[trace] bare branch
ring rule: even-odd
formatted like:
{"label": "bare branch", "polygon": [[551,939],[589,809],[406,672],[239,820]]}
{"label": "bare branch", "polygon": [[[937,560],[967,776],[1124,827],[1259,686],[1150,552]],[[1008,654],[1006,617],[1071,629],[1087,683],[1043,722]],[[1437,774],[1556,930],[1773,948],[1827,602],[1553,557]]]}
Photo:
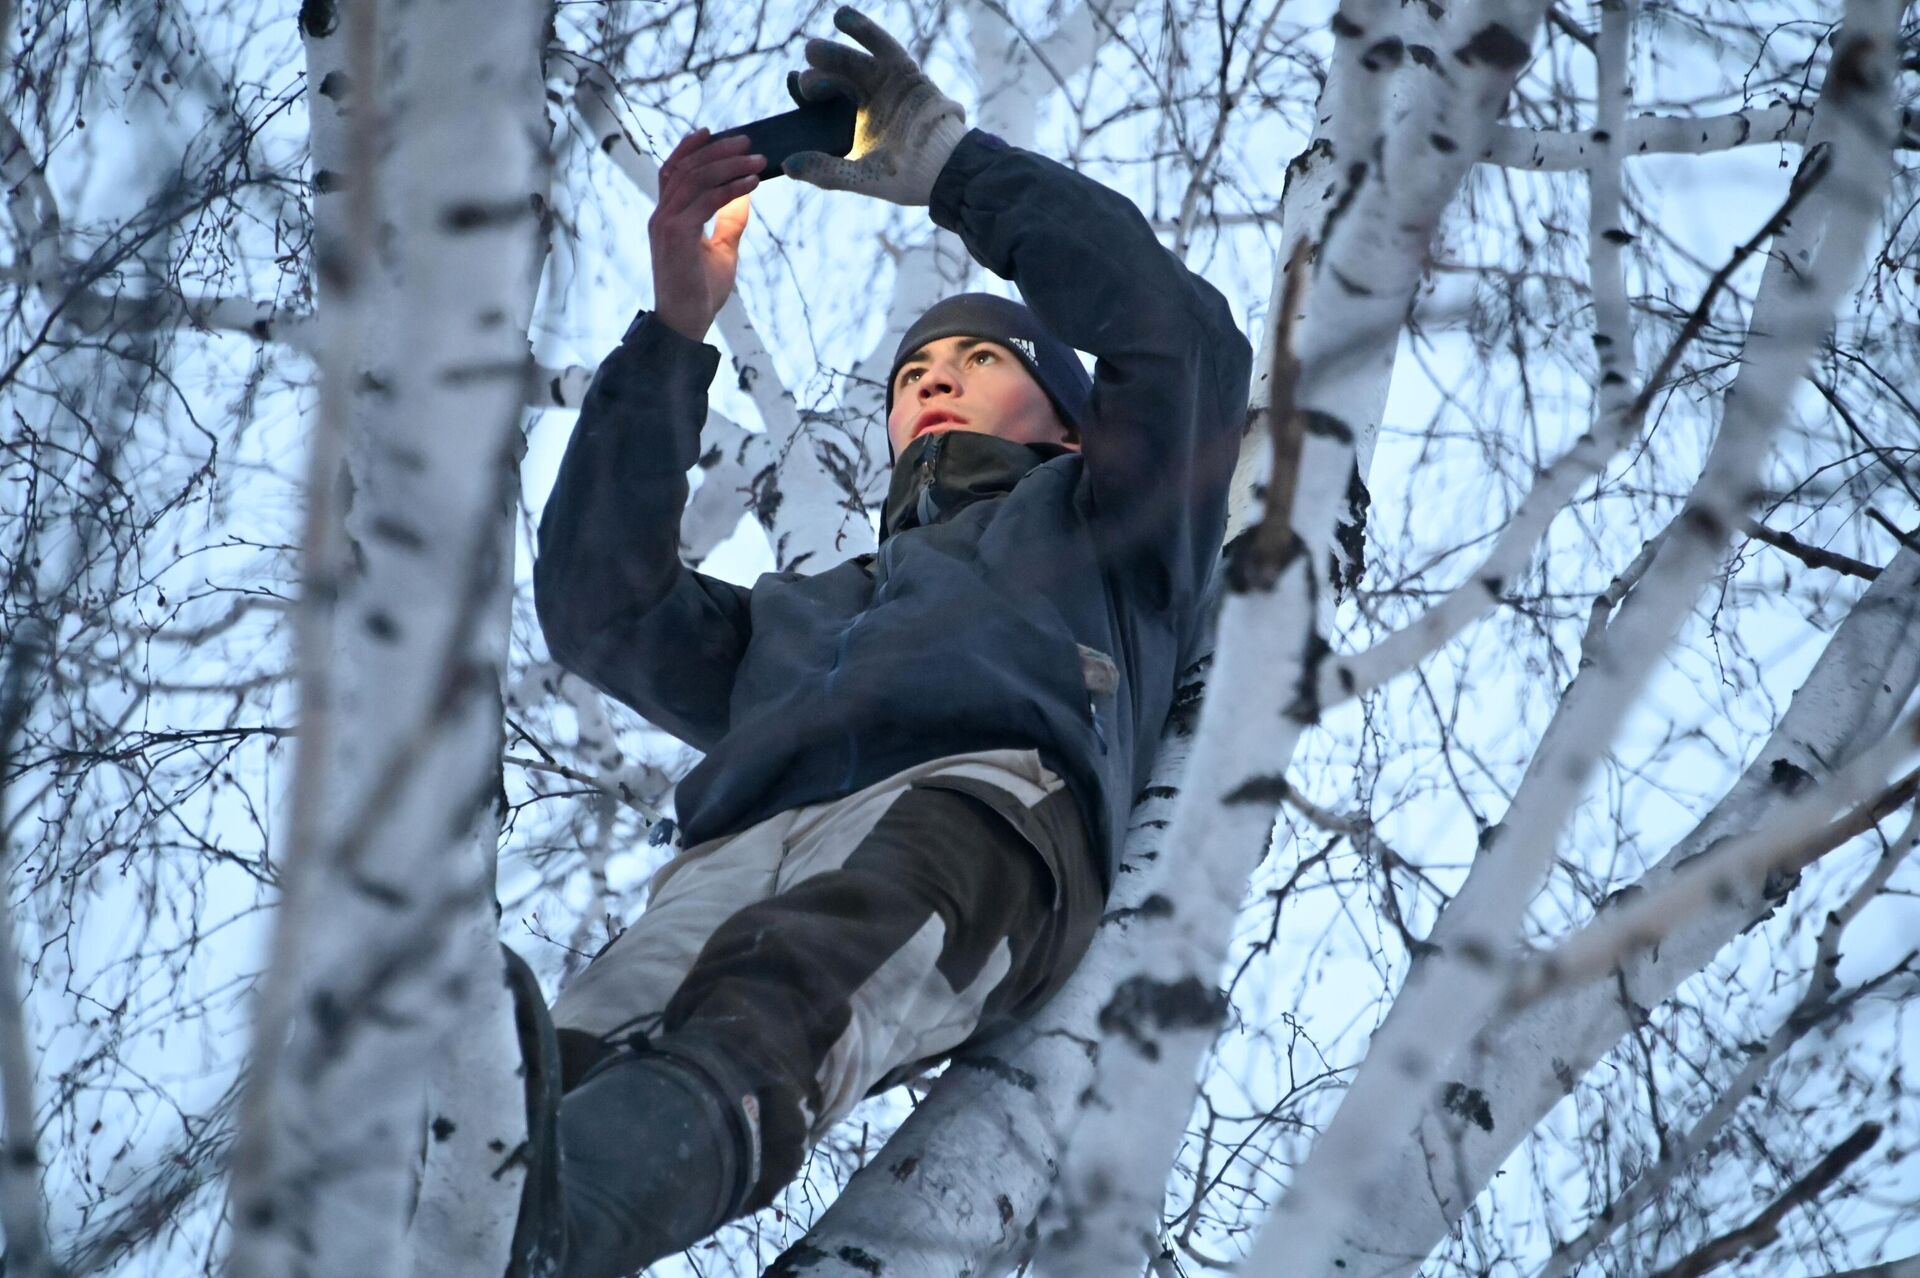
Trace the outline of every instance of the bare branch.
{"label": "bare branch", "polygon": [[1877,1142],[1883,1130],[1881,1123],[1869,1121],[1861,1125],[1748,1224],[1704,1245],[1676,1264],[1660,1271],[1653,1278],[1700,1278],[1730,1261],[1765,1246],[1777,1239],[1779,1222],[1793,1210],[1816,1199]]}
{"label": "bare branch", "polygon": [[1744,531],[1753,538],[1775,547],[1799,559],[1810,567],[1821,569],[1829,569],[1864,580],[1874,580],[1880,575],[1880,568],[1845,555],[1813,546],[1789,534],[1774,530],[1757,520],[1749,519],[1744,526]]}

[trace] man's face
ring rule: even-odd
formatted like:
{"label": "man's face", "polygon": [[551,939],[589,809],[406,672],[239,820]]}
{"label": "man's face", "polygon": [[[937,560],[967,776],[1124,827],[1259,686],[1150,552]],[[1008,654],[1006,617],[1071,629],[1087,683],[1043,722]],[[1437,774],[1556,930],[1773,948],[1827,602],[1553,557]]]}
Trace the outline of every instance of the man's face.
{"label": "man's face", "polygon": [[1020,443],[1055,443],[1077,450],[1079,446],[1055,413],[1051,402],[1018,358],[997,341],[957,335],[934,340],[913,353],[896,371],[887,431],[896,457],[918,434],[950,430],[983,433]]}

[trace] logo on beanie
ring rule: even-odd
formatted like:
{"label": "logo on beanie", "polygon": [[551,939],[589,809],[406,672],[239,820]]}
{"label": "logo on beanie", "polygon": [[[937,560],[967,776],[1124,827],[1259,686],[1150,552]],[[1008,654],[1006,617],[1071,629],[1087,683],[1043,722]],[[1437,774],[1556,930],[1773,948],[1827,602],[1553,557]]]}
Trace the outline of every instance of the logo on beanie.
{"label": "logo on beanie", "polygon": [[1008,338],[1009,344],[1023,354],[1029,361],[1037,364],[1037,357],[1034,343],[1031,339],[1016,337]]}

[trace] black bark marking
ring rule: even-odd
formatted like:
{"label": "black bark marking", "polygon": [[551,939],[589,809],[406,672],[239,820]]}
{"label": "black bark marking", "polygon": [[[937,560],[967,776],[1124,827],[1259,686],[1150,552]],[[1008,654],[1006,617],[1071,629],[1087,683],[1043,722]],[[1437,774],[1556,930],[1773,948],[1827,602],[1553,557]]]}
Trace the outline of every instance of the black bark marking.
{"label": "black bark marking", "polygon": [[1474,1124],[1487,1132],[1494,1131],[1494,1122],[1488,1099],[1484,1092],[1457,1082],[1448,1082],[1443,1090],[1443,1105],[1451,1113]]}
{"label": "black bark marking", "polygon": [[1591,137],[1593,141],[1599,144],[1604,145],[1611,141],[1611,135],[1610,131],[1603,129],[1596,129],[1591,132]]}
{"label": "black bark marking", "polygon": [[909,1155],[893,1166],[890,1170],[893,1177],[896,1181],[904,1181],[910,1177],[917,1168],[920,1160],[917,1155]]}
{"label": "black bark marking", "polygon": [[1331,28],[1336,37],[1343,38],[1357,38],[1365,35],[1365,29],[1343,12],[1337,11],[1332,20]]}
{"label": "black bark marking", "polygon": [[1016,1212],[1008,1196],[1004,1194],[998,1194],[994,1200],[1003,1226],[1011,1224],[1015,1218]]}
{"label": "black bark marking", "polygon": [[1102,1032],[1126,1038],[1149,1060],[1158,1061],[1161,1049],[1149,1036],[1162,1030],[1185,1028],[1210,1029],[1220,1025],[1228,1006],[1225,994],[1193,977],[1169,983],[1138,975],[1123,982],[1099,1014],[1097,1023]]}
{"label": "black bark marking", "polygon": [[453,364],[443,367],[438,374],[437,380],[444,385],[455,386],[505,378],[517,380],[523,378],[527,370],[524,360],[509,360],[483,361],[461,364]]}
{"label": "black bark marking", "polygon": [[1359,281],[1334,266],[1330,270],[1335,280],[1344,291],[1351,296],[1364,297],[1369,297],[1373,295],[1371,289]]}
{"label": "black bark marking", "polygon": [[438,1142],[444,1142],[457,1130],[455,1124],[443,1115],[435,1117],[430,1128],[433,1138]]}
{"label": "black bark marking", "polygon": [[776,467],[770,463],[750,479],[748,489],[750,506],[756,519],[766,528],[771,528],[784,496],[778,485]]}
{"label": "black bark marking", "polygon": [[399,635],[399,627],[393,618],[384,612],[374,611],[366,616],[364,623],[368,632],[376,639],[382,642],[395,642]]}
{"label": "black bark marking", "polygon": [[490,202],[466,201],[447,206],[441,214],[441,224],[444,229],[456,232],[466,232],[510,226],[526,216],[530,210],[524,197]]}
{"label": "black bark marking", "polygon": [[1145,898],[1138,906],[1116,908],[1107,912],[1101,919],[1101,925],[1134,918],[1149,919],[1171,917],[1174,912],[1171,900],[1162,894],[1154,893]]}
{"label": "black bark marking", "polygon": [[1362,66],[1369,71],[1376,71],[1386,68],[1398,66],[1405,54],[1405,44],[1397,37],[1389,36],[1375,43],[1366,50],[1361,59]]}
{"label": "black bark marking", "polygon": [[1416,43],[1407,45],[1407,52],[1410,59],[1416,64],[1430,69],[1436,67],[1438,61],[1436,53],[1431,47]]}
{"label": "black bark marking", "polygon": [[1282,775],[1264,774],[1250,778],[1225,796],[1223,801],[1230,804],[1257,803],[1279,804],[1290,795],[1290,786]]}
{"label": "black bark marking", "polygon": [[716,444],[700,456],[696,464],[701,470],[709,470],[718,464],[722,459],[722,449]]}
{"label": "black bark marking", "polygon": [[337,9],[334,0],[303,0],[298,20],[301,31],[310,38],[324,38],[333,34],[338,25]]}
{"label": "black bark marking", "polygon": [[373,537],[410,551],[420,551],[428,545],[427,538],[418,530],[390,516],[375,519],[370,531]]}
{"label": "black bark marking", "polygon": [[1493,23],[1483,28],[1455,53],[1456,58],[1463,63],[1483,62],[1501,71],[1516,71],[1526,64],[1530,47],[1509,28],[1499,23]]}
{"label": "black bark marking", "polygon": [[1449,136],[1437,132],[1430,134],[1429,139],[1434,148],[1444,154],[1450,154],[1458,149],[1458,144]]}
{"label": "black bark marking", "polygon": [[1620,228],[1610,228],[1602,232],[1602,238],[1613,245],[1622,246],[1632,243],[1637,238],[1632,234]]}
{"label": "black bark marking", "polygon": [[1168,714],[1168,724],[1180,737],[1190,737],[1195,731],[1206,688],[1204,680],[1195,680],[1177,687]]}
{"label": "black bark marking", "polygon": [[345,179],[338,171],[321,168],[314,171],[312,182],[313,188],[317,194],[326,194],[335,193],[344,189]]}
{"label": "black bark marking", "polygon": [[1371,496],[1356,464],[1349,472],[1347,498],[1348,516],[1337,523],[1335,531],[1335,545],[1337,552],[1331,564],[1332,585],[1337,595],[1344,596],[1356,588],[1364,576],[1366,561],[1366,531]]}
{"label": "black bark marking", "polygon": [[1013,1087],[1031,1093],[1037,1090],[1038,1080],[1034,1075],[997,1057],[989,1056],[972,1056],[954,1059],[954,1066],[976,1069],[990,1074]]}
{"label": "black bark marking", "polygon": [[837,1257],[847,1264],[866,1273],[880,1276],[884,1271],[883,1261],[872,1254],[850,1244],[837,1249]]}
{"label": "black bark marking", "polygon": [[1716,542],[1723,540],[1731,533],[1726,523],[1715,513],[1703,507],[1693,506],[1683,515],[1683,524],[1687,530],[1696,536]]}
{"label": "black bark marking", "polygon": [[1769,780],[1772,785],[1789,795],[1798,794],[1812,785],[1815,779],[1811,773],[1783,757],[1771,761],[1769,772]]}
{"label": "black bark marking", "polygon": [[1342,419],[1320,410],[1309,410],[1302,414],[1305,434],[1333,439],[1350,444],[1354,442],[1354,431]]}
{"label": "black bark marking", "polygon": [[1480,579],[1482,585],[1490,597],[1496,600],[1500,598],[1504,588],[1504,578],[1498,575],[1489,575]]}
{"label": "black bark marking", "polygon": [[321,96],[337,101],[343,98],[351,89],[351,80],[344,72],[337,70],[328,72],[322,79],[317,90]]}
{"label": "black bark marking", "polygon": [[392,885],[360,875],[355,875],[350,880],[355,891],[383,908],[398,910],[408,907],[411,899],[405,891]]}

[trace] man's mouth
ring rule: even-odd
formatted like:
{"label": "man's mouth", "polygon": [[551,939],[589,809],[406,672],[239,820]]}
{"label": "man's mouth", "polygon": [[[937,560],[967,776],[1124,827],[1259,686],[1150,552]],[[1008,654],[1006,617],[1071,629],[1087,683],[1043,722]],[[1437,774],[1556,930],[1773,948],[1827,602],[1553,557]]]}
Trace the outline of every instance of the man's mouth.
{"label": "man's mouth", "polygon": [[965,420],[956,414],[942,410],[931,410],[919,416],[914,425],[913,436],[917,436],[944,425],[966,425]]}

